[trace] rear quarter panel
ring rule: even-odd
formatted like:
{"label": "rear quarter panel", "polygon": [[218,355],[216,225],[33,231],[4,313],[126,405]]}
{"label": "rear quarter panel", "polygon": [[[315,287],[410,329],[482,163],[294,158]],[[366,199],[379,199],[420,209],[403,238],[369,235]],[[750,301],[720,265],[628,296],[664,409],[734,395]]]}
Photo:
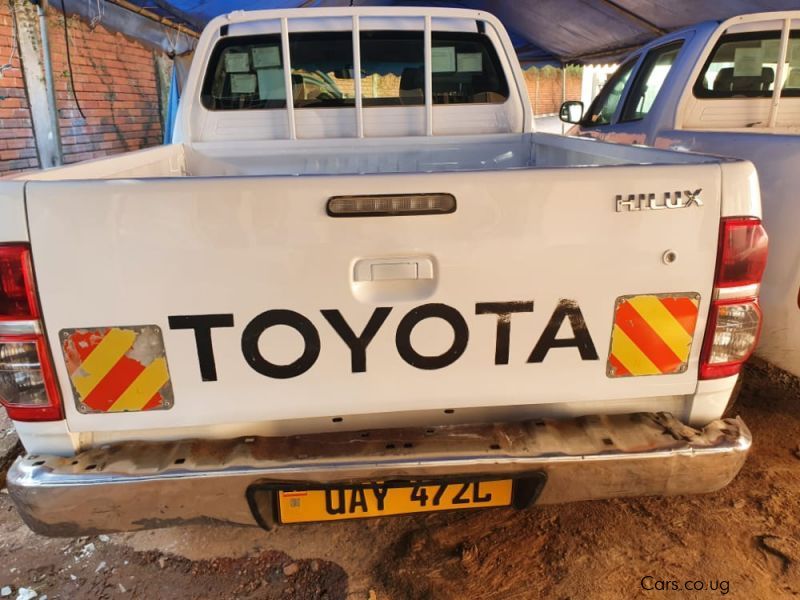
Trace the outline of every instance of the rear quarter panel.
{"label": "rear quarter panel", "polygon": [[17,181],[6,180],[0,182],[0,243],[13,242],[22,242],[28,240],[28,232],[24,198],[24,183]]}
{"label": "rear quarter panel", "polygon": [[[800,376],[800,308],[798,304],[800,287],[800,246],[798,242],[797,229],[800,222],[800,204],[796,198],[800,189],[800,171],[798,167],[800,155],[800,136],[794,135],[669,130],[661,133],[654,144],[661,148],[708,153],[734,157],[751,161],[757,169],[764,225],[769,235],[769,259],[761,289],[761,302],[764,313],[764,322],[758,354],[784,369]],[[730,194],[735,192],[735,178],[730,185]]]}

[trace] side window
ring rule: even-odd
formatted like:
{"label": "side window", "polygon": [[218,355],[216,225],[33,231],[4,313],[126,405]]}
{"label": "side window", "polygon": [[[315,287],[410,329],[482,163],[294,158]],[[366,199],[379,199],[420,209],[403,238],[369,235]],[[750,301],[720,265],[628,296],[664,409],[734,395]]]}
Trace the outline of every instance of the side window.
{"label": "side window", "polygon": [[[723,35],[717,43],[694,86],[694,95],[699,98],[771,97],[774,89],[778,61],[779,57],[781,32],[777,30]],[[790,75],[791,68],[783,70]]]}
{"label": "side window", "polygon": [[616,111],[627,83],[638,60],[638,55],[622,65],[609,80],[591,105],[580,125],[584,127],[590,127],[609,124]]}
{"label": "side window", "polygon": [[649,112],[669,73],[684,41],[680,40],[652,50],[646,56],[640,68],[626,101],[620,121],[634,121],[643,119]]}

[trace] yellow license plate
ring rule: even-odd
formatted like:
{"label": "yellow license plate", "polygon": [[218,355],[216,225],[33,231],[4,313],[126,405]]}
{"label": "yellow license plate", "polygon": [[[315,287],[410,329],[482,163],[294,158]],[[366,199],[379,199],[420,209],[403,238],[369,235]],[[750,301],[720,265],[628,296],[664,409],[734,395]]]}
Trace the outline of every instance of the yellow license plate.
{"label": "yellow license plate", "polygon": [[502,480],[430,483],[370,483],[320,489],[281,490],[277,492],[279,519],[282,523],[298,523],[396,515],[462,509],[508,506],[512,503],[513,479]]}

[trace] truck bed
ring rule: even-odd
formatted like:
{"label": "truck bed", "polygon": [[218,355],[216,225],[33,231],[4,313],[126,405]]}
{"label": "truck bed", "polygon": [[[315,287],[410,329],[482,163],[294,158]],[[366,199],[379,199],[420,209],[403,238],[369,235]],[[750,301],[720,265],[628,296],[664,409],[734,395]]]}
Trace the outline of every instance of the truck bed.
{"label": "truck bed", "polygon": [[632,147],[542,133],[413,138],[359,139],[350,144],[345,140],[322,139],[257,142],[173,144],[39,172],[20,175],[16,179],[35,180],[67,180],[182,177],[261,176],[445,172],[648,164],[699,164],[719,160],[704,156]]}

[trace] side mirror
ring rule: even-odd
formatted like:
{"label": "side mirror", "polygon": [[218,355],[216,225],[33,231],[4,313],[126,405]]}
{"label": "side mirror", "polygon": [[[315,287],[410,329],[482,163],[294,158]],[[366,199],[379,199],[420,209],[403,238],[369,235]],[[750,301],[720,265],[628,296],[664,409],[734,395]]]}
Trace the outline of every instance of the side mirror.
{"label": "side mirror", "polygon": [[559,117],[561,121],[571,124],[579,124],[583,117],[584,105],[582,101],[566,101],[560,106]]}

